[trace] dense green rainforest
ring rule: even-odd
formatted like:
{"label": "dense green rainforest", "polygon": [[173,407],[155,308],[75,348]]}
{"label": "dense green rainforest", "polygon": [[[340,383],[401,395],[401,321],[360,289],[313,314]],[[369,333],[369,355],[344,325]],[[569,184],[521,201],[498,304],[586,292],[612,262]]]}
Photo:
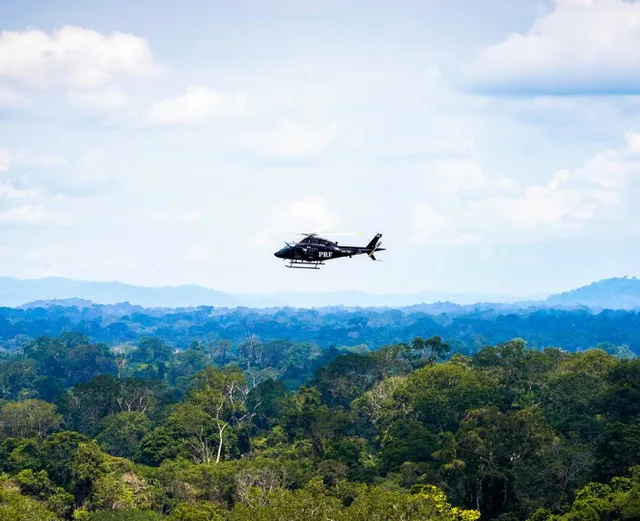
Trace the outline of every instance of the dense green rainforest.
{"label": "dense green rainforest", "polygon": [[[394,324],[393,311],[344,313],[341,324],[334,314],[291,310],[281,316],[237,311],[244,321],[217,317],[215,331],[197,331],[205,319],[144,315],[89,318],[76,331],[60,331],[51,313],[70,324],[69,312],[43,310],[5,310],[0,328],[5,349],[0,355],[0,520],[169,521],[489,520],[628,520],[640,518],[640,361],[615,333],[609,316],[609,332],[574,353],[561,343],[544,345],[515,338],[490,344],[475,338],[476,348],[463,342],[460,335],[433,335],[432,322],[451,327],[452,317],[421,317],[423,329],[404,312]],[[369,342],[366,332],[376,318],[389,321],[393,338],[409,332],[405,339],[380,344],[380,335]],[[578,311],[571,330],[557,333],[587,339],[600,326]],[[256,319],[288,323],[301,339],[264,333]],[[330,339],[334,325],[337,331],[360,331],[350,344]],[[125,322],[138,335],[132,340],[115,340]],[[308,338],[325,328],[325,344]],[[501,320],[485,318],[487,332]],[[554,323],[540,320],[540,331]]]}
{"label": "dense green rainforest", "polygon": [[145,308],[124,303],[111,305],[29,307],[25,309],[0,307],[0,348],[12,349],[41,336],[57,336],[66,331],[83,333],[93,340],[112,345],[137,341],[146,336],[158,336],[169,346],[182,348],[194,340],[207,343],[222,339],[238,344],[253,333],[263,341],[276,340],[293,343],[310,342],[323,348],[347,346],[374,349],[420,336],[439,336],[447,339],[453,352],[471,354],[484,345],[502,343],[514,338],[525,338],[531,347],[557,346],[571,351],[590,348],[603,342],[640,356],[640,311],[626,310],[604,310],[597,312],[585,308],[561,309],[535,307],[521,308],[508,304],[460,305],[449,303],[428,304],[401,308],[352,308],[331,307],[314,309],[284,308],[216,308],[209,306],[194,308],[164,309]]}

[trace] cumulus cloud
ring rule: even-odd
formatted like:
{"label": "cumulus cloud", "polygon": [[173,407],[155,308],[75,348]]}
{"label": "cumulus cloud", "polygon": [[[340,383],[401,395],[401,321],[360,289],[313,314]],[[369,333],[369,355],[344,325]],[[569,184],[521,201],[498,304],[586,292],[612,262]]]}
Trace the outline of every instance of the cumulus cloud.
{"label": "cumulus cloud", "polygon": [[628,144],[628,148],[631,153],[640,154],[640,132],[628,132],[626,136]]}
{"label": "cumulus cloud", "polygon": [[113,83],[119,76],[132,76],[145,77],[155,72],[157,67],[145,39],[120,32],[105,35],[93,30],[71,26],[65,26],[48,34],[38,29],[29,29],[19,32],[3,31],[0,35],[0,76],[23,83],[37,89],[56,87],[81,90],[102,88]]}
{"label": "cumulus cloud", "polygon": [[[412,212],[412,240],[417,243],[446,244],[468,244],[474,242],[491,242],[516,241],[570,234],[582,231],[589,223],[604,219],[622,205],[640,179],[640,152],[637,133],[628,133],[626,145],[620,148],[602,151],[574,170],[563,169],[556,172],[544,183],[525,185],[521,190],[515,180],[502,176],[493,177],[482,174],[479,165],[475,170],[464,164],[452,178],[449,188],[413,205]],[[472,181],[467,187],[478,190],[461,190],[463,180]],[[457,166],[452,163],[451,172]]]}
{"label": "cumulus cloud", "polygon": [[527,232],[545,229],[552,232],[577,230],[581,228],[585,221],[592,219],[602,203],[606,202],[585,186],[579,184],[579,173],[576,182],[572,183],[574,175],[566,170],[560,170],[554,174],[546,184],[527,186],[522,194],[512,197],[495,197],[469,202],[466,211],[482,221],[491,221],[502,229],[506,228],[516,232]]}
{"label": "cumulus cloud", "polygon": [[244,117],[248,111],[248,103],[245,95],[230,95],[218,92],[203,86],[188,87],[185,92],[173,98],[163,100],[155,104],[148,113],[148,120],[153,124],[192,124],[220,117]]}
{"label": "cumulus cloud", "polygon": [[529,93],[538,95],[632,93],[640,93],[640,3],[623,0],[556,0],[553,11],[540,16],[525,34],[510,34],[500,43],[483,48],[468,71],[472,83],[478,90],[496,93]]}
{"label": "cumulus cloud", "polygon": [[32,28],[21,31],[5,31],[0,34],[0,83],[0,107],[17,108],[26,106],[25,89],[31,89],[34,94],[44,91],[62,92],[71,104],[79,108],[103,111],[117,108],[124,104],[126,96],[120,86],[129,79],[142,79],[152,77],[160,71],[160,66],[156,63],[146,40],[135,35],[118,32],[103,34],[93,30],[72,26],[65,26],[50,33]]}

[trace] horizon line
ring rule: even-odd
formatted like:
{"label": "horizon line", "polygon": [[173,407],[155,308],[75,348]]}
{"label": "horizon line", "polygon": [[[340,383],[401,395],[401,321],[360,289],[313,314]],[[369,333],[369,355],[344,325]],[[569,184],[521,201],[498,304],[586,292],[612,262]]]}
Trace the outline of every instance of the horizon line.
{"label": "horizon line", "polygon": [[348,289],[303,291],[286,289],[272,292],[258,292],[228,291],[219,289],[199,283],[192,283],[153,285],[146,285],[115,279],[105,279],[101,280],[91,279],[79,279],[56,275],[23,278],[7,275],[0,275],[0,279],[9,279],[22,282],[36,282],[50,280],[57,280],[82,283],[109,284],[119,284],[136,288],[153,289],[166,289],[195,288],[231,295],[239,295],[249,297],[274,296],[285,293],[302,294],[308,293],[319,294],[330,294],[350,292],[373,296],[418,296],[424,293],[430,293],[457,296],[481,296],[498,298],[521,299],[526,300],[544,298],[557,292],[551,291],[517,294],[486,291],[471,291],[465,292],[434,289],[422,289],[411,292],[387,292],[383,293],[369,292],[353,288]]}
{"label": "horizon line", "polygon": [[[85,284],[116,284],[141,289],[156,290],[194,288],[214,292],[228,296],[235,296],[245,298],[257,298],[274,297],[285,294],[302,295],[328,295],[344,293],[352,293],[374,297],[418,297],[428,293],[445,297],[472,297],[501,299],[493,302],[484,300],[474,302],[474,304],[493,303],[512,304],[543,301],[550,297],[567,293],[599,283],[615,280],[639,280],[636,276],[623,275],[599,279],[566,289],[523,294],[513,294],[483,291],[458,292],[454,291],[430,289],[423,289],[412,292],[390,292],[382,293],[368,292],[358,289],[320,290],[303,291],[287,289],[271,292],[256,293],[227,291],[196,283],[186,283],[174,285],[167,284],[154,286],[150,285],[141,285],[116,279],[106,280],[77,279],[63,276],[53,275],[39,277],[23,278],[6,275],[0,275],[0,280],[7,279],[19,282],[40,282],[48,280],[57,280]],[[81,297],[63,297],[67,298],[83,298]]]}

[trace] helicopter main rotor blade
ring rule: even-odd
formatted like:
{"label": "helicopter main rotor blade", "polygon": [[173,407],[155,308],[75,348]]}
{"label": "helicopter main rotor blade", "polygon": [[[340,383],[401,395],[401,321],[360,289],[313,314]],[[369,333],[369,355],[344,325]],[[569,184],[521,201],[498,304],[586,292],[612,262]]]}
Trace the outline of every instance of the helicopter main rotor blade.
{"label": "helicopter main rotor blade", "polygon": [[359,232],[335,232],[333,233],[329,232],[327,233],[322,233],[322,235],[327,236],[356,236],[362,234]]}
{"label": "helicopter main rotor blade", "polygon": [[329,232],[325,233],[317,232],[281,232],[285,234],[290,234],[308,236],[316,236],[320,235],[325,236],[350,236],[361,235],[361,232]]}

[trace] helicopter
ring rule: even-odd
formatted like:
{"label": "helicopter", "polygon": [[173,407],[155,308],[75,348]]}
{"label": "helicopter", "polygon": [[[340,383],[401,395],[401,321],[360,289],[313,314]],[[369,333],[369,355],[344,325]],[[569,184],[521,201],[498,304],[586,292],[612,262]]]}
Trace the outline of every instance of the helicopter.
{"label": "helicopter", "polygon": [[285,241],[286,246],[274,253],[275,257],[290,261],[285,266],[289,268],[319,269],[326,261],[339,258],[352,257],[355,255],[367,254],[372,260],[378,261],[373,253],[385,250],[385,248],[380,248],[381,243],[380,239],[383,234],[377,233],[366,246],[340,246],[338,243],[319,236],[318,233],[310,232],[312,233],[300,233],[305,237],[296,243],[290,243]]}

